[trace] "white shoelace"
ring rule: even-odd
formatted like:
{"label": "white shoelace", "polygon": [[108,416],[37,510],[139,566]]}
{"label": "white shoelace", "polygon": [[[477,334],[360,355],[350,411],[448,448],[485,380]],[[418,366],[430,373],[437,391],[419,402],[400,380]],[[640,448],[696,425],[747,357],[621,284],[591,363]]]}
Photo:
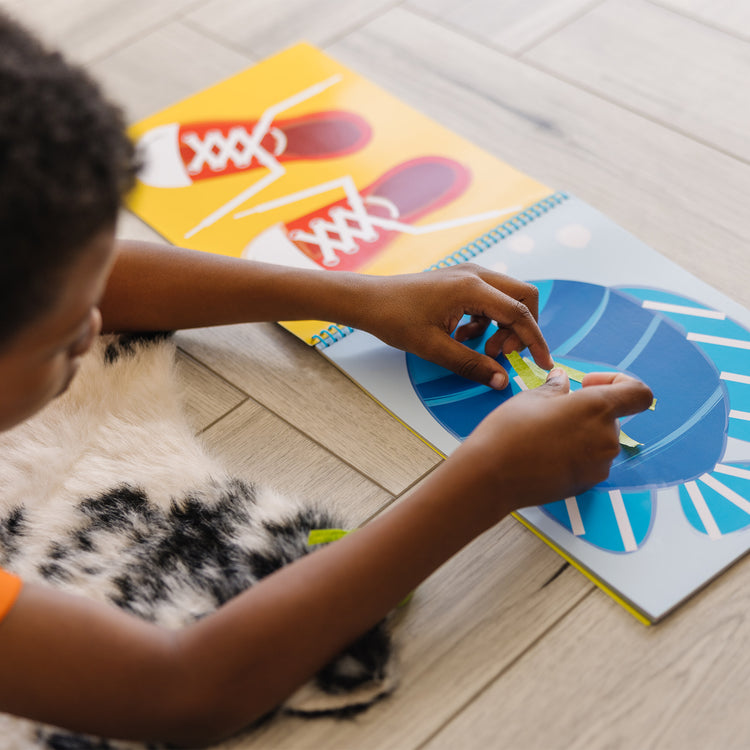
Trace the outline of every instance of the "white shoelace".
{"label": "white shoelace", "polygon": [[[318,246],[323,258],[323,264],[328,267],[336,266],[341,261],[336,251],[352,255],[360,250],[358,240],[368,243],[376,242],[380,235],[374,227],[385,228],[386,223],[391,224],[399,215],[398,208],[390,201],[381,197],[362,198],[362,209],[349,206],[334,206],[328,213],[330,221],[320,217],[312,219],[309,224],[310,233],[303,230],[292,230],[289,235],[291,239],[307,242]],[[379,205],[386,207],[391,217],[373,216],[366,211],[363,204]]]}
{"label": "white shoelace", "polygon": [[[322,255],[324,266],[331,267],[338,265],[340,261],[336,251],[351,254],[359,250],[358,239],[368,243],[376,241],[379,236],[376,228],[414,235],[421,235],[453,228],[467,224],[499,218],[504,215],[516,213],[521,210],[522,206],[510,206],[505,208],[418,226],[398,221],[399,211],[393,202],[381,196],[371,195],[364,198],[358,190],[351,175],[343,176],[246,209],[235,214],[236,219],[277,209],[325,193],[343,190],[347,201],[347,206],[335,206],[328,210],[330,221],[319,217],[313,218],[308,225],[309,231],[294,229],[289,232],[290,239],[302,241],[318,246]],[[390,216],[375,216],[367,212],[366,204],[385,207]],[[337,240],[331,235],[339,235]]]}
{"label": "white shoelace", "polygon": [[[258,155],[259,145],[244,126],[236,126],[231,128],[226,136],[218,129],[208,130],[202,139],[194,132],[185,132],[180,140],[194,151],[194,155],[187,167],[188,174],[199,174],[206,164],[214,172],[224,171],[231,160],[238,169],[249,167],[254,156]],[[287,145],[287,139],[283,132],[274,126],[267,131],[275,140],[273,151],[274,156],[282,155]]]}

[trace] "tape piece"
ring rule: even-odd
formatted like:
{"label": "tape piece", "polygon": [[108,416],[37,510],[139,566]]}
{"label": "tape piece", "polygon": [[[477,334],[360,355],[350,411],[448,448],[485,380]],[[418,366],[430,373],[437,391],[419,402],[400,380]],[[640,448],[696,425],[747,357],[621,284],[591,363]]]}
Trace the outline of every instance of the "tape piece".
{"label": "tape piece", "polygon": [[311,546],[314,545],[327,543],[338,540],[350,533],[350,530],[338,529],[316,529],[310,531],[308,537],[307,544]]}
{"label": "tape piece", "polygon": [[[530,390],[537,388],[546,382],[547,372],[528,358],[522,358],[518,352],[511,352],[505,356],[526,387]],[[555,362],[555,366],[565,371],[571,380],[581,383],[584,377],[585,373]],[[629,449],[636,449],[643,444],[620,430],[619,437],[620,444]]]}
{"label": "tape piece", "polygon": [[[357,530],[355,529],[348,530],[340,529],[315,529],[309,531],[307,543],[310,546],[318,544],[322,544],[332,542],[342,538],[347,535]],[[412,591],[400,601],[397,607],[401,608],[408,604],[413,598],[415,591]]]}
{"label": "tape piece", "polygon": [[[555,366],[561,369],[567,373],[570,379],[581,384],[586,373],[575,369],[561,363],[555,362]],[[547,371],[540,367],[529,357],[524,357],[523,360],[529,367],[534,374],[542,379],[546,379]],[[654,411],[656,407],[657,400],[655,397],[648,409]]]}
{"label": "tape piece", "polygon": [[[556,362],[554,366],[566,372],[570,380],[580,383],[582,383],[585,373],[563,364]],[[532,372],[544,382],[546,379],[548,372],[539,366],[529,357],[524,357],[523,361],[530,368]]]}
{"label": "tape piece", "polygon": [[620,444],[627,448],[636,449],[644,444],[637,441],[629,436],[620,429],[619,440]]}
{"label": "tape piece", "polygon": [[525,360],[521,357],[519,353],[514,351],[506,355],[506,357],[513,368],[523,382],[527,389],[534,389],[542,385],[546,380],[546,372],[537,367],[543,375],[536,374]]}

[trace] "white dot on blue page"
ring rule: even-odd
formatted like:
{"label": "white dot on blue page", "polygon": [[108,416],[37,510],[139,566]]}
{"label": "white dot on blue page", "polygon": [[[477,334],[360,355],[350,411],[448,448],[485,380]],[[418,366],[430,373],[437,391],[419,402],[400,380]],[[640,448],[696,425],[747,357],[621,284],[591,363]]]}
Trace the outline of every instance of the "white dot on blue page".
{"label": "white dot on blue page", "polygon": [[589,243],[591,239],[591,231],[583,225],[577,224],[572,224],[562,227],[557,231],[555,236],[557,241],[565,247],[580,249],[585,248]]}

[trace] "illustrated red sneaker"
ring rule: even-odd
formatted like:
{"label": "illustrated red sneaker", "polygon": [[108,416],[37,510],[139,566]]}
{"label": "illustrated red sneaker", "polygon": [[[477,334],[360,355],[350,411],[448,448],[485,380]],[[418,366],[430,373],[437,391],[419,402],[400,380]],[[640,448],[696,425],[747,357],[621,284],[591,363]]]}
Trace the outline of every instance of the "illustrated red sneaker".
{"label": "illustrated red sneaker", "polygon": [[[451,202],[465,190],[471,179],[469,170],[454,160],[438,156],[426,156],[404,162],[391,169],[366,188],[358,192],[349,176],[322,186],[327,191],[337,187],[343,187],[346,197],[290,222],[283,228],[278,225],[265,232],[247,247],[243,254],[246,258],[297,266],[351,271],[359,269],[382,251],[398,233],[421,234],[487,217],[467,217],[434,225],[415,227],[411,222]],[[315,187],[288,198],[288,202],[316,193]],[[261,212],[264,208],[258,205],[251,213]]]}
{"label": "illustrated red sneaker", "polygon": [[142,183],[155,187],[186,187],[199,180],[238,173],[268,165],[258,159],[259,147],[278,162],[298,160],[329,159],[344,156],[360,149],[371,139],[371,127],[361,116],[347,111],[325,111],[279,121],[254,137],[253,131],[259,121],[217,121],[183,124],[173,123],[156,127],[145,133],[136,144],[144,166],[138,178]]}

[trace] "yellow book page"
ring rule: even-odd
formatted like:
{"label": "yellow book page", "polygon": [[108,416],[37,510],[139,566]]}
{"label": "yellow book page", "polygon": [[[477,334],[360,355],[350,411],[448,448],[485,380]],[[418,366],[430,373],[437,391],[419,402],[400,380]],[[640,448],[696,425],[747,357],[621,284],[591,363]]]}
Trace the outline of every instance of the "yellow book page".
{"label": "yellow book page", "polygon": [[[133,125],[130,130],[145,166],[127,202],[130,209],[174,244],[195,249],[324,271],[346,270],[380,275],[421,271],[549,194],[550,190],[429,119],[307,43],[300,43],[222,82]],[[307,321],[283,324],[308,343],[328,322]]]}

